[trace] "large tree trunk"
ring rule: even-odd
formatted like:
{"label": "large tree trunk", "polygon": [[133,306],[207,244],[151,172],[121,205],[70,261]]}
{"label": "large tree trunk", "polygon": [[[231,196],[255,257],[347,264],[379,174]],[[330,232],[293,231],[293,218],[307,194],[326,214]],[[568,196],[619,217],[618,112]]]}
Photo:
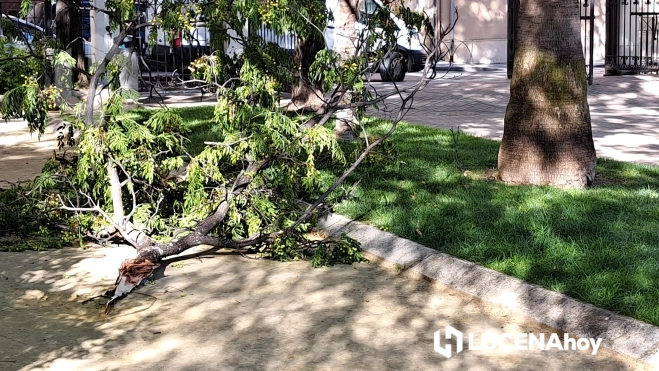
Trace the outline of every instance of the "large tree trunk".
{"label": "large tree trunk", "polygon": [[336,14],[336,18],[334,21],[335,26],[334,49],[340,56],[344,60],[356,55],[356,46],[359,36],[356,27],[356,23],[359,15],[358,0],[338,0],[338,11]]}
{"label": "large tree trunk", "polygon": [[292,94],[291,105],[293,109],[302,109],[316,112],[322,110],[325,106],[322,91],[318,85],[320,82],[311,81],[309,75],[310,65],[314,62],[316,54],[326,46],[322,35],[318,32],[313,32],[309,37],[300,41],[297,46],[295,52],[295,62],[299,69],[297,73],[297,85],[293,87]]}
{"label": "large tree trunk", "polygon": [[[339,55],[342,61],[344,61],[356,55],[356,46],[358,42],[359,35],[356,28],[356,23],[359,15],[358,0],[338,0],[339,5],[335,20],[334,49]],[[335,129],[337,137],[341,139],[353,139],[353,128],[354,112],[350,109],[345,109],[338,112]],[[351,98],[351,92],[347,91],[341,91],[344,95],[341,103],[345,104],[350,102]]]}
{"label": "large tree trunk", "polygon": [[591,122],[587,97],[586,73],[580,35],[579,2],[575,0],[522,0],[520,6],[513,76],[510,89],[510,98],[505,116],[503,137],[498,158],[499,176],[505,182],[519,184],[552,185],[562,187],[582,187],[592,184],[595,176],[596,155],[592,137]]}
{"label": "large tree trunk", "polygon": [[[76,67],[80,70],[85,70],[85,64],[84,45],[82,37],[82,17],[80,7],[80,0],[61,0],[57,2],[55,18],[57,38],[65,48],[70,49],[70,54],[76,61]],[[77,80],[81,85],[88,86],[88,77],[83,73],[76,73]]]}

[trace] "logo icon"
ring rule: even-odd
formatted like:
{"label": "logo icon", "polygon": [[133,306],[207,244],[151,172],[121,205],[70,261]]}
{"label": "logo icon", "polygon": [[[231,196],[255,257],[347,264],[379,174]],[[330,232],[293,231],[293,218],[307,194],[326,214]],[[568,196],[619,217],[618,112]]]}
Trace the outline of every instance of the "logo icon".
{"label": "logo icon", "polygon": [[[456,342],[456,353],[460,353],[463,349],[463,333],[460,331],[449,325],[445,326],[445,339],[449,340],[455,336]],[[449,359],[452,355],[452,351],[451,353],[452,346],[451,344],[447,344],[442,347],[440,343],[441,334],[439,330],[434,333],[434,350],[445,357]]]}
{"label": "logo icon", "polygon": [[[568,333],[563,334],[563,339],[558,333],[551,333],[547,338],[545,333],[536,334],[534,333],[485,333],[477,334],[471,332],[466,334],[449,325],[445,326],[445,336],[446,344],[442,347],[441,340],[441,330],[434,332],[434,350],[441,355],[447,358],[451,357],[455,354],[462,352],[465,347],[463,343],[466,339],[467,349],[474,351],[491,351],[496,349],[521,351],[530,350],[541,350],[545,351],[558,350],[565,350],[580,351],[591,350],[591,355],[596,355],[599,348],[603,340],[602,338],[578,338],[570,336]],[[455,341],[455,349],[447,341],[452,339]]]}

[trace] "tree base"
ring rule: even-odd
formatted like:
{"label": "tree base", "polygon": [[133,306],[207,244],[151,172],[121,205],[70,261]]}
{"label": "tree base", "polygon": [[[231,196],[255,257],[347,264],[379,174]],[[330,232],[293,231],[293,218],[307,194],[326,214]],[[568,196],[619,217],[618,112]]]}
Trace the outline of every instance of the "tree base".
{"label": "tree base", "polygon": [[572,188],[584,188],[592,185],[595,178],[596,159],[594,155],[589,159],[586,157],[580,158],[559,159],[548,164],[546,156],[530,155],[528,152],[521,155],[519,150],[515,151],[506,151],[503,142],[499,153],[498,178],[505,183],[513,184],[546,185],[567,189]]}

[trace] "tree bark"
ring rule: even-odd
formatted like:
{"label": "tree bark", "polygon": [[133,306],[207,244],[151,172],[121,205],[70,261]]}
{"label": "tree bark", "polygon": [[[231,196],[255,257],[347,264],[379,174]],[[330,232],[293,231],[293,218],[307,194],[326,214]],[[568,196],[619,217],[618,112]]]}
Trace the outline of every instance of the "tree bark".
{"label": "tree bark", "polygon": [[338,12],[335,21],[334,49],[340,56],[344,60],[356,55],[356,45],[359,35],[356,28],[356,24],[359,12],[357,0],[338,0]]}
{"label": "tree bark", "polygon": [[591,185],[595,177],[596,154],[592,137],[591,121],[587,99],[587,83],[584,57],[581,44],[579,2],[574,0],[522,0],[520,5],[513,76],[510,89],[510,98],[505,115],[503,136],[498,158],[499,176],[505,182],[516,184],[550,185],[568,188],[578,188]]}
{"label": "tree bark", "polygon": [[[339,55],[343,62],[356,55],[357,51],[356,47],[359,37],[356,27],[356,23],[359,15],[358,0],[339,0],[338,12],[335,21],[334,49]],[[353,138],[353,127],[354,113],[352,109],[348,108],[337,112],[337,118],[335,128],[336,136],[340,139],[344,139],[349,140]],[[343,100],[340,104],[349,104],[352,94],[344,89],[338,93],[343,93]]]}
{"label": "tree bark", "polygon": [[313,32],[310,36],[299,41],[295,51],[295,62],[299,69],[297,75],[297,85],[292,88],[291,108],[296,109],[300,109],[317,112],[322,110],[325,106],[322,91],[318,85],[321,82],[315,82],[310,79],[309,75],[310,65],[314,62],[316,54],[325,47],[324,39],[319,32]]}

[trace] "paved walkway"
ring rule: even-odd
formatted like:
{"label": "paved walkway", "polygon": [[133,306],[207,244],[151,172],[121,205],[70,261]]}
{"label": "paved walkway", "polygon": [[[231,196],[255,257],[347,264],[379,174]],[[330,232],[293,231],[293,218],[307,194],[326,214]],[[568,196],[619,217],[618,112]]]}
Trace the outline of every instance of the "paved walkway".
{"label": "paved walkway", "polygon": [[196,259],[163,262],[152,283],[141,287],[116,305],[109,316],[103,315],[104,300],[94,300],[82,306],[81,301],[112,287],[120,261],[134,253],[131,247],[119,246],[114,248],[66,249],[44,252],[0,253],[0,371],[73,370],[376,370],[532,371],[595,370],[648,370],[652,368],[600,347],[596,355],[590,350],[511,350],[512,341],[504,343],[504,349],[484,350],[468,349],[468,338],[464,338],[464,351],[447,358],[434,351],[433,333],[449,324],[462,331],[478,334],[529,333],[548,339],[557,332],[562,343],[565,335],[503,307],[486,303],[441,285],[397,275],[394,265],[357,264],[315,269],[306,261],[284,263],[267,260],[245,259],[231,253],[215,253]]}
{"label": "paved walkway", "polygon": [[[588,87],[588,93],[594,139],[598,157],[606,157],[621,160],[655,164],[659,165],[659,75],[604,76],[604,67],[595,68],[593,85]],[[509,97],[509,84],[504,67],[495,70],[481,71],[449,72],[432,82],[415,96],[413,106],[403,120],[439,128],[459,128],[464,132],[483,137],[500,140],[503,133],[503,120]],[[376,82],[375,86],[382,91],[393,89],[392,83]],[[414,83],[416,74],[409,74],[402,86]]]}

